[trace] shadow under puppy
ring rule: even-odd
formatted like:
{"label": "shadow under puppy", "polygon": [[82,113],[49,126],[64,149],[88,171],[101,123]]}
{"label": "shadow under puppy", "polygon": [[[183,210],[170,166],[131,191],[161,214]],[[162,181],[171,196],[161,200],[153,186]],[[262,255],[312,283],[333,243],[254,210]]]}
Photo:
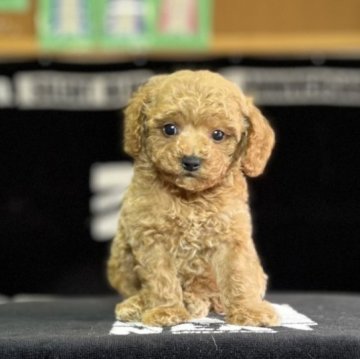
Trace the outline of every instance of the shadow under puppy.
{"label": "shadow under puppy", "polygon": [[168,75],[154,76],[134,94],[125,112],[125,150],[134,160],[134,175],[123,201],[117,234],[112,244],[108,267],[108,277],[112,286],[127,299],[116,306],[116,317],[123,321],[140,321],[149,325],[167,326],[207,315],[210,310],[225,314],[228,323],[256,326],[278,325],[278,318],[272,306],[264,299],[267,277],[262,268],[252,238],[252,228],[248,202],[248,192],[245,175],[256,176],[262,173],[274,145],[274,134],[267,121],[249,99],[235,85],[218,74],[207,71],[194,71],[184,70]]}

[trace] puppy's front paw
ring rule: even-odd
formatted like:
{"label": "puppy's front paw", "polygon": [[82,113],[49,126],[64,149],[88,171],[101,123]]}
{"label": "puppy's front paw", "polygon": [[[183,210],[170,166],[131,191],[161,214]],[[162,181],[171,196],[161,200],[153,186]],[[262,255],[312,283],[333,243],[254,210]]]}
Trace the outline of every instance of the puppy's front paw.
{"label": "puppy's front paw", "polygon": [[227,322],[231,324],[247,326],[276,326],[280,324],[280,320],[276,312],[273,307],[269,302],[265,301],[254,303],[248,304],[250,303],[245,304],[234,311],[228,314],[226,318]]}
{"label": "puppy's front paw", "polygon": [[210,301],[199,297],[190,293],[184,293],[184,303],[187,310],[192,318],[202,318],[207,316],[209,312],[210,306]]}
{"label": "puppy's front paw", "polygon": [[117,304],[115,310],[116,319],[120,320],[121,321],[140,321],[143,309],[143,302],[140,296],[135,295],[135,296],[129,298],[122,302]]}
{"label": "puppy's front paw", "polygon": [[186,309],[182,306],[178,305],[177,306],[165,307],[156,307],[145,311],[142,316],[142,323],[153,326],[170,326],[181,323],[185,321],[190,320],[190,316]]}

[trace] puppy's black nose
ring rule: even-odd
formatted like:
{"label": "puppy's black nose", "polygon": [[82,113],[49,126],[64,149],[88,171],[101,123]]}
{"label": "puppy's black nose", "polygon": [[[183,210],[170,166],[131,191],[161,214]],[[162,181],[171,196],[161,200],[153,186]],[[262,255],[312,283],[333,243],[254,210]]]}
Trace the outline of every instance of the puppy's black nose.
{"label": "puppy's black nose", "polygon": [[190,171],[196,171],[200,168],[201,164],[201,160],[199,157],[193,156],[184,156],[182,159],[182,166],[185,170]]}

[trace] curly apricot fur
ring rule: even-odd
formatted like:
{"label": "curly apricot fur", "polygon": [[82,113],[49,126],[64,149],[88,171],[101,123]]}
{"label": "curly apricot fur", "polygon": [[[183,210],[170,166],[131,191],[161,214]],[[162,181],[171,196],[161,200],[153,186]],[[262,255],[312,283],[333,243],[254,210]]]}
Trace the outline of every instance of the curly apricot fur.
{"label": "curly apricot fur", "polygon": [[[186,70],[152,78],[134,94],[125,112],[125,151],[134,158],[134,177],[123,201],[117,234],[112,244],[108,267],[108,278],[112,286],[127,299],[116,306],[116,316],[123,320],[139,320],[151,325],[172,325],[197,317],[206,316],[210,310],[225,314],[228,322],[246,325],[276,325],[279,320],[271,305],[263,299],[265,294],[267,277],[262,268],[252,238],[251,218],[248,203],[248,191],[245,175],[256,176],[262,173],[274,145],[274,134],[269,124],[252,102],[232,83],[217,74],[207,71],[190,71]],[[184,156],[196,156],[201,159],[200,169],[190,173],[183,168],[181,161]],[[169,123],[176,125],[178,132],[173,136],[165,136],[162,128]],[[226,134],[222,141],[216,141],[211,137],[214,130],[222,130]]]}

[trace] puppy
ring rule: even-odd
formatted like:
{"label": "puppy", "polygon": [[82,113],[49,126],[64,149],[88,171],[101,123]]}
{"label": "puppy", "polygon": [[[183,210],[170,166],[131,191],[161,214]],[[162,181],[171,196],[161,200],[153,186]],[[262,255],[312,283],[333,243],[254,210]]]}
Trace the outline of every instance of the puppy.
{"label": "puppy", "polygon": [[168,75],[154,76],[134,94],[125,111],[124,149],[134,160],[134,175],[123,201],[117,234],[112,244],[110,257],[108,261],[108,278],[111,285],[127,299],[115,306],[116,317],[123,321],[141,321],[147,325],[168,326],[192,319],[206,316],[210,310],[224,314],[228,323],[255,326],[272,326],[278,324],[278,318],[272,306],[264,300],[267,278],[260,263],[252,238],[252,227],[248,201],[248,191],[245,176],[256,176],[262,173],[274,145],[274,134],[267,121],[249,99],[232,83],[215,73],[207,71],[192,71],[184,70]]}

